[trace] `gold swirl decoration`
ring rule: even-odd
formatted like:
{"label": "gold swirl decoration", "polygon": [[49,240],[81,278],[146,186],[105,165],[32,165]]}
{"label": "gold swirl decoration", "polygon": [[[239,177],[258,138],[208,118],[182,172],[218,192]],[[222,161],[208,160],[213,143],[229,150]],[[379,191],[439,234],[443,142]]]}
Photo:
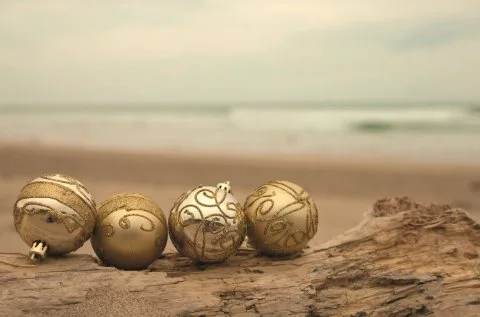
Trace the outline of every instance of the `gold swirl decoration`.
{"label": "gold swirl decoration", "polygon": [[48,174],[33,179],[22,188],[14,205],[13,215],[15,227],[24,242],[31,246],[30,255],[34,262],[40,261],[45,257],[47,252],[51,255],[62,255],[77,250],[89,239],[93,231],[96,212],[95,202],[85,186],[77,180],[69,176],[58,174]]}
{"label": "gold swirl decoration", "polygon": [[176,201],[171,211],[168,219],[170,236],[172,243],[181,254],[200,262],[209,263],[221,262],[233,255],[243,242],[246,234],[246,223],[242,208],[231,192],[230,184],[226,183],[219,183],[216,187],[210,186],[199,186],[181,195]]}
{"label": "gold swirl decoration", "polygon": [[314,202],[306,191],[298,185],[287,181],[271,181],[258,187],[247,197],[244,205],[244,209],[247,221],[247,234],[250,244],[263,253],[275,256],[281,256],[299,253],[316,234],[318,226],[318,213],[317,208]]}
{"label": "gold swirl decoration", "polygon": [[43,179],[54,182],[60,183],[73,188],[79,195],[82,198],[88,203],[94,207],[96,207],[96,204],[92,196],[87,189],[82,183],[75,179],[67,175],[50,175],[46,174],[48,175],[42,175]]}
{"label": "gold swirl decoration", "polygon": [[146,268],[158,258],[164,251],[168,238],[168,231],[166,218],[162,210],[151,198],[135,193],[126,193],[111,197],[102,203],[99,208],[94,233],[91,240],[92,246],[96,254],[104,264],[126,270],[138,270]]}

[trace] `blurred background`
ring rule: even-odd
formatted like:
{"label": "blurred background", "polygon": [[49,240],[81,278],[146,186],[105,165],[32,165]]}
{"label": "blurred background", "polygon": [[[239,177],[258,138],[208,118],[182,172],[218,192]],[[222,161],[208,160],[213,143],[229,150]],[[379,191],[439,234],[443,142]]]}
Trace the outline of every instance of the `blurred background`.
{"label": "blurred background", "polygon": [[257,154],[376,157],[413,161],[479,162],[480,154],[480,3],[476,0],[407,2],[398,0],[272,1],[75,1],[5,1],[0,4],[0,142],[152,151]]}
{"label": "blurred background", "polygon": [[[480,214],[480,1],[330,0],[279,0],[75,1],[0,1],[0,212],[0,252],[28,250],[16,232],[12,220],[12,207],[22,186],[42,173],[63,173],[81,180],[99,203],[115,194],[134,191],[153,197],[167,214],[180,194],[199,184],[207,185],[229,180],[240,203],[256,187],[272,179],[283,179],[295,182],[312,195],[319,209],[319,230],[312,245],[323,242],[357,224],[376,200],[389,196],[409,196],[422,203],[446,203]],[[79,252],[94,254],[88,242]],[[166,251],[175,251],[170,243]]]}

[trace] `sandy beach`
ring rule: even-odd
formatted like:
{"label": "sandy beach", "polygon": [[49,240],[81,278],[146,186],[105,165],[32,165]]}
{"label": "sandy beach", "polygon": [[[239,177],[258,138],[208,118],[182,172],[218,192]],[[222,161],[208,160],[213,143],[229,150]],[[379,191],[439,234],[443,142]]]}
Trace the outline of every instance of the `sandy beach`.
{"label": "sandy beach", "polygon": [[[145,3],[130,1],[4,1],[0,11],[0,316],[23,317],[113,317],[152,316],[238,317],[315,316],[397,317],[401,316],[480,317],[480,91],[475,83],[480,82],[480,1],[372,1],[368,2],[298,1],[153,1]],[[212,187],[228,181],[238,203],[243,206],[252,192],[271,181],[288,181],[300,187],[269,184],[264,193],[247,201],[246,221],[225,215],[236,202],[225,199],[217,205],[202,204],[196,193],[184,194],[201,185]],[[99,217],[94,207],[120,194],[141,194],[154,200],[168,219],[176,201],[180,215],[165,225],[153,205],[140,198],[107,201]],[[205,254],[219,254],[235,239],[234,228],[249,228],[248,236],[229,258],[212,264]],[[33,248],[46,258],[34,265],[29,257],[30,248],[17,233],[14,221],[22,221],[21,212],[42,214],[17,228],[27,240],[44,240]],[[317,212],[296,207],[312,198],[318,210],[318,229],[313,237]],[[160,231],[171,225],[163,254],[156,253],[152,243],[163,247],[166,236]],[[63,174],[81,182],[85,187],[69,183],[69,177],[40,177],[49,174]],[[75,233],[76,225],[93,228],[93,234]],[[80,245],[89,236],[103,260],[97,258],[90,240]],[[294,194],[281,186],[295,188],[296,202],[288,202]],[[72,240],[58,232],[64,229],[76,237]],[[222,216],[202,208],[220,209]],[[184,252],[190,245],[197,253]]]}
{"label": "sandy beach", "polygon": [[[480,165],[416,165],[382,161],[304,157],[281,158],[275,157],[243,157],[200,155],[97,151],[82,149],[2,145],[0,151],[0,251],[5,252],[28,252],[28,248],[20,239],[13,226],[12,207],[19,190],[31,179],[42,173],[63,173],[79,178],[89,189],[98,203],[112,195],[124,192],[138,192],[152,197],[167,214],[176,198],[185,191],[199,184],[215,184],[221,181],[230,180],[237,198],[241,201],[257,186],[269,180],[282,179],[293,181],[304,187],[313,197],[319,209],[319,230],[312,244],[318,244],[356,225],[361,219],[363,214],[378,199],[388,196],[409,196],[423,203],[444,203],[467,209],[476,219],[480,218]],[[88,241],[78,252],[94,254]],[[165,252],[175,251],[170,241]]]}

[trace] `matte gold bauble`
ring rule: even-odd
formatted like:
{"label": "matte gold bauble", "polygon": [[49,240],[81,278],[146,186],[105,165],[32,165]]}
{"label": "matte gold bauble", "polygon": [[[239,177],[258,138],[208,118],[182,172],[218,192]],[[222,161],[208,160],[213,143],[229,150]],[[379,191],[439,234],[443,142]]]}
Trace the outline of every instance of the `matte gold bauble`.
{"label": "matte gold bauble", "polygon": [[169,229],[171,241],[180,253],[199,262],[212,263],[224,261],[234,254],[245,238],[246,232],[246,224],[242,208],[232,193],[230,185],[226,182],[217,184],[217,186],[199,186],[180,196],[175,203],[169,215]]}
{"label": "matte gold bauble", "polygon": [[161,255],[165,248],[168,238],[168,231],[166,218],[160,207],[151,199],[140,194],[126,193],[111,197],[100,205],[93,235],[91,239],[92,246],[99,259],[106,265],[125,270],[138,270],[145,269]]}
{"label": "matte gold bauble", "polygon": [[96,208],[93,198],[84,185],[74,178],[65,175],[55,174],[49,174],[34,179],[22,188],[14,206],[13,216],[16,230],[24,242],[31,246],[29,254],[30,259],[36,263],[42,261],[47,255],[62,255],[77,250],[88,240],[93,232]]}
{"label": "matte gold bauble", "polygon": [[299,253],[314,236],[316,234],[318,226],[318,213],[315,203],[304,189],[294,183],[286,181],[271,181],[259,187],[247,197],[244,205],[244,209],[247,220],[247,234],[250,245],[263,253],[274,256],[284,256]]}

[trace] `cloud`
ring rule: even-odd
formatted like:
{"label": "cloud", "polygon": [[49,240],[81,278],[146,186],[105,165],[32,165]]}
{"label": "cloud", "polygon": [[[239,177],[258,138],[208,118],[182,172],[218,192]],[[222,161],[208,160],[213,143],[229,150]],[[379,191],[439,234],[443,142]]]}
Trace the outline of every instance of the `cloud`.
{"label": "cloud", "polygon": [[376,98],[415,98],[480,99],[480,94],[471,83],[480,81],[480,44],[480,4],[477,0],[443,1],[425,0],[421,1],[379,0],[362,1],[330,0],[267,1],[261,0],[222,1],[218,0],[148,1],[139,2],[127,1],[12,1],[3,2],[0,14],[0,102],[103,100],[122,101],[288,99]]}

